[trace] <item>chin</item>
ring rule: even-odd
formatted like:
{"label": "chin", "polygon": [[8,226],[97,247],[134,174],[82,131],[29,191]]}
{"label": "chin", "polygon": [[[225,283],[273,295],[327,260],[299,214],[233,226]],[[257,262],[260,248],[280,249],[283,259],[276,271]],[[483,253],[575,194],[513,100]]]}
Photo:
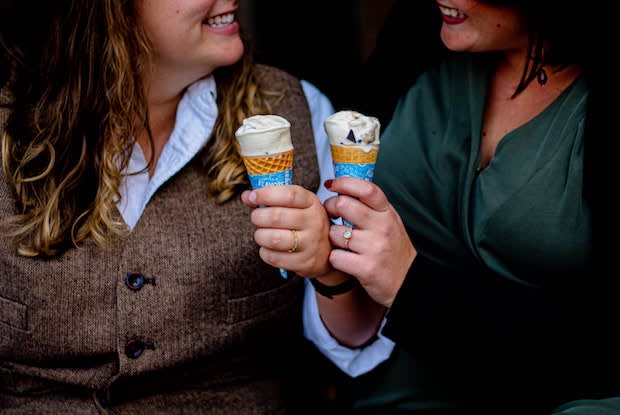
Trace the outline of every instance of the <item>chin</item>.
{"label": "chin", "polygon": [[441,30],[441,40],[445,47],[452,51],[457,52],[461,52],[468,51],[470,45],[466,42],[463,41],[463,35],[447,30]]}
{"label": "chin", "polygon": [[245,49],[243,44],[240,39],[239,42],[222,49],[222,53],[219,55],[219,59],[218,66],[227,66],[232,65],[242,59]]}
{"label": "chin", "polygon": [[243,46],[242,46],[237,49],[238,50],[232,51],[228,51],[230,59],[229,65],[237,62],[242,59],[242,58],[244,54],[245,50]]}

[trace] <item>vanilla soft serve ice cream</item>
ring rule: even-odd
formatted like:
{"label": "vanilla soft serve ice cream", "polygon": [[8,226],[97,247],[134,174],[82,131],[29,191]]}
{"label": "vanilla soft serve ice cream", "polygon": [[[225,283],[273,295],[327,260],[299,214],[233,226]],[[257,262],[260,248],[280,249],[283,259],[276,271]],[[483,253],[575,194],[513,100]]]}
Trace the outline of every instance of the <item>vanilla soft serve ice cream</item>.
{"label": "vanilla soft serve ice cream", "polygon": [[334,113],[324,121],[324,127],[328,136],[330,141],[330,145],[337,146],[354,146],[364,151],[369,152],[373,150],[378,150],[380,142],[380,125],[379,120],[375,117],[367,116],[355,111],[347,110]]}
{"label": "vanilla soft serve ice cream", "polygon": [[329,138],[336,177],[345,176],[355,177],[367,180],[371,180],[374,174],[374,168],[380,145],[380,121],[375,117],[367,116],[355,111],[344,110],[335,113],[327,118],[324,122],[324,127]]}
{"label": "vanilla soft serve ice cream", "polygon": [[277,115],[254,115],[243,120],[242,124],[238,129],[235,134],[240,146],[241,153],[243,157],[267,156],[293,150],[290,132],[290,125],[289,121],[282,117]]}

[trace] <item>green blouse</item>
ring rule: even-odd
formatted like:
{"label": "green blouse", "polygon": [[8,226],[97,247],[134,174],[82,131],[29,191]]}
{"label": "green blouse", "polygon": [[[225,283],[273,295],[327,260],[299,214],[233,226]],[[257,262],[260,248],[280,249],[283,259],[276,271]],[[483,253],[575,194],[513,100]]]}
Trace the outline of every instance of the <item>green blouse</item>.
{"label": "green blouse", "polygon": [[583,267],[591,254],[591,225],[588,207],[583,196],[583,135],[587,96],[585,81],[579,78],[539,115],[502,138],[489,165],[479,173],[481,127],[489,75],[492,64],[488,57],[457,53],[453,58],[443,63],[438,70],[423,75],[400,102],[393,118],[382,137],[382,145],[377,163],[374,181],[381,187],[402,217],[417,249],[428,257],[444,264],[483,264],[504,277],[526,284],[537,285],[564,272]]}

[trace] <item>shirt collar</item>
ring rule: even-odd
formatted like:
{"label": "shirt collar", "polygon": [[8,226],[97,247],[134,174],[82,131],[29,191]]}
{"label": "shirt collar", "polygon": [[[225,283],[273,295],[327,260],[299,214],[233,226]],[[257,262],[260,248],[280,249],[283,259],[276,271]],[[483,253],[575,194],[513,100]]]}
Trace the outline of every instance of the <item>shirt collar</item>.
{"label": "shirt collar", "polygon": [[188,87],[181,100],[177,109],[175,125],[169,139],[163,149],[153,175],[149,180],[148,172],[144,170],[147,164],[143,154],[137,142],[134,148],[127,172],[141,172],[137,174],[126,175],[121,185],[121,201],[118,206],[122,216],[130,228],[134,228],[152,196],[162,185],[184,167],[189,161],[197,155],[207,142],[212,132],[218,114],[218,110],[216,101],[217,93],[214,77],[211,75],[196,82]]}

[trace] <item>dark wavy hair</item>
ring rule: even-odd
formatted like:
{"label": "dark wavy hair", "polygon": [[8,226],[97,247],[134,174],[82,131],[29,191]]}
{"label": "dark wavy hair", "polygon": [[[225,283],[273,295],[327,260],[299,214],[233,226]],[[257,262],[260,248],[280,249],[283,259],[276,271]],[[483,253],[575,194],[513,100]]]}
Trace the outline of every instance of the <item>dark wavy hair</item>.
{"label": "dark wavy hair", "polygon": [[[519,10],[523,15],[528,25],[529,41],[526,60],[521,81],[515,92],[515,96],[523,90],[531,82],[538,77],[545,66],[550,66],[552,70],[560,70],[567,65],[572,64],[584,65],[588,62],[592,45],[578,28],[582,24],[595,23],[594,7],[583,7],[583,4],[573,5],[550,0],[478,0],[482,3]],[[600,14],[599,9],[596,14]]]}

